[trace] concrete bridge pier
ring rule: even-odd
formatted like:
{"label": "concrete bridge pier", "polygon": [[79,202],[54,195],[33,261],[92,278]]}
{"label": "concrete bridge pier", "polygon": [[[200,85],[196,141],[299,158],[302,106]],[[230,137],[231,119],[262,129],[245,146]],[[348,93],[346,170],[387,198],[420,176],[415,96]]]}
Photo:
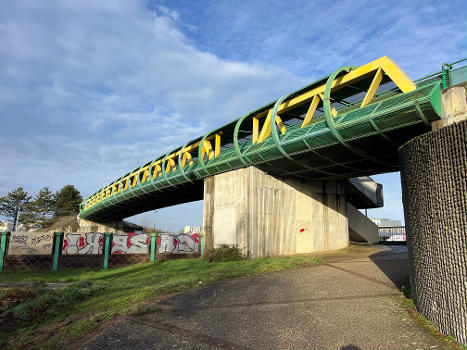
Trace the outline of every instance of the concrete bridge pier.
{"label": "concrete bridge pier", "polygon": [[443,93],[442,102],[443,119],[432,126],[434,131],[415,138],[404,145],[399,150],[403,199],[409,257],[411,291],[418,311],[428,319],[446,335],[454,335],[459,343],[467,344],[467,91],[467,83],[447,90]]}
{"label": "concrete bridge pier", "polygon": [[205,179],[204,198],[204,224],[206,236],[206,249],[223,245],[238,246],[249,257],[258,257],[306,253],[340,249],[348,246],[349,238],[348,224],[343,184],[335,181],[320,182],[294,179],[282,179],[269,175],[254,166],[213,176]]}

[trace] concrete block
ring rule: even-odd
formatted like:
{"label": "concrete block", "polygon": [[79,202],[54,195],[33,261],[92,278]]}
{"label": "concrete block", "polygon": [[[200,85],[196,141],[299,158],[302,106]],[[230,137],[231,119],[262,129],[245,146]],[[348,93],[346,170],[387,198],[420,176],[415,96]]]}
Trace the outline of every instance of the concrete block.
{"label": "concrete block", "polygon": [[269,175],[254,167],[250,167],[213,176],[205,180],[204,223],[206,234],[206,247],[209,247],[208,242],[212,242],[212,247],[224,244],[234,245],[244,250],[245,254],[252,257],[283,255],[340,249],[348,246],[348,229],[344,194],[342,184],[333,181],[325,183],[299,180],[290,178],[282,179]]}
{"label": "concrete block", "polygon": [[432,123],[432,130],[435,131],[439,130],[444,127],[452,124],[467,120],[467,83],[463,83],[446,90],[442,94],[442,119]]}

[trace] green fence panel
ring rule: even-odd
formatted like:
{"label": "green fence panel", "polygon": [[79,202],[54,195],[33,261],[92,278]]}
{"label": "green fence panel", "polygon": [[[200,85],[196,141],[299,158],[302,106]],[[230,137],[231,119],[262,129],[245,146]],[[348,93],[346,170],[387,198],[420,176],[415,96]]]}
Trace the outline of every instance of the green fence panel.
{"label": "green fence panel", "polygon": [[108,232],[105,232],[105,237],[104,256],[104,264],[103,268],[106,269],[108,269],[108,265],[110,250],[111,241],[111,237],[112,233]]}
{"label": "green fence panel", "polygon": [[57,272],[59,256],[61,248],[61,239],[63,232],[55,232],[55,243],[54,254],[52,270]]}

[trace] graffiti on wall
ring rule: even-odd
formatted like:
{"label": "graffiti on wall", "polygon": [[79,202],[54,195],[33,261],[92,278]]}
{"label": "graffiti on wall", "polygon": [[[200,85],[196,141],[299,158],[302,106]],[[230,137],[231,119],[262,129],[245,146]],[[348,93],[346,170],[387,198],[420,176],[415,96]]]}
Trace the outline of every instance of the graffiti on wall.
{"label": "graffiti on wall", "polygon": [[198,233],[191,234],[181,233],[179,234],[160,234],[158,238],[158,253],[167,254],[198,254],[199,241],[200,237]]}
{"label": "graffiti on wall", "polygon": [[9,245],[7,255],[48,255],[52,254],[53,237],[53,233],[23,232],[12,232],[10,236]]}
{"label": "graffiti on wall", "polygon": [[62,254],[67,255],[72,255],[79,254],[77,255],[90,254],[102,254],[103,250],[103,233],[98,233],[93,232],[89,233],[66,233],[64,237],[62,249]]}
{"label": "graffiti on wall", "polygon": [[128,233],[126,234],[113,234],[111,254],[147,254],[149,247],[149,234]]}

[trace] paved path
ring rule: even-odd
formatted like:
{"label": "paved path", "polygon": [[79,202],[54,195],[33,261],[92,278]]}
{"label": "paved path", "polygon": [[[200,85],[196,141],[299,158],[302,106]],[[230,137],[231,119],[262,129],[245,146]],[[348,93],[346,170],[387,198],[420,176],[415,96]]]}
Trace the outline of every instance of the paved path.
{"label": "paved path", "polygon": [[321,349],[448,349],[448,345],[432,335],[402,308],[398,287],[407,281],[407,251],[399,250],[376,253],[368,257],[325,263],[319,266],[285,271],[258,276],[245,277],[218,283],[190,292],[177,295],[159,302],[157,306],[161,311],[139,317],[131,316],[125,317],[108,324],[94,335],[80,342],[79,349],[108,349]]}

